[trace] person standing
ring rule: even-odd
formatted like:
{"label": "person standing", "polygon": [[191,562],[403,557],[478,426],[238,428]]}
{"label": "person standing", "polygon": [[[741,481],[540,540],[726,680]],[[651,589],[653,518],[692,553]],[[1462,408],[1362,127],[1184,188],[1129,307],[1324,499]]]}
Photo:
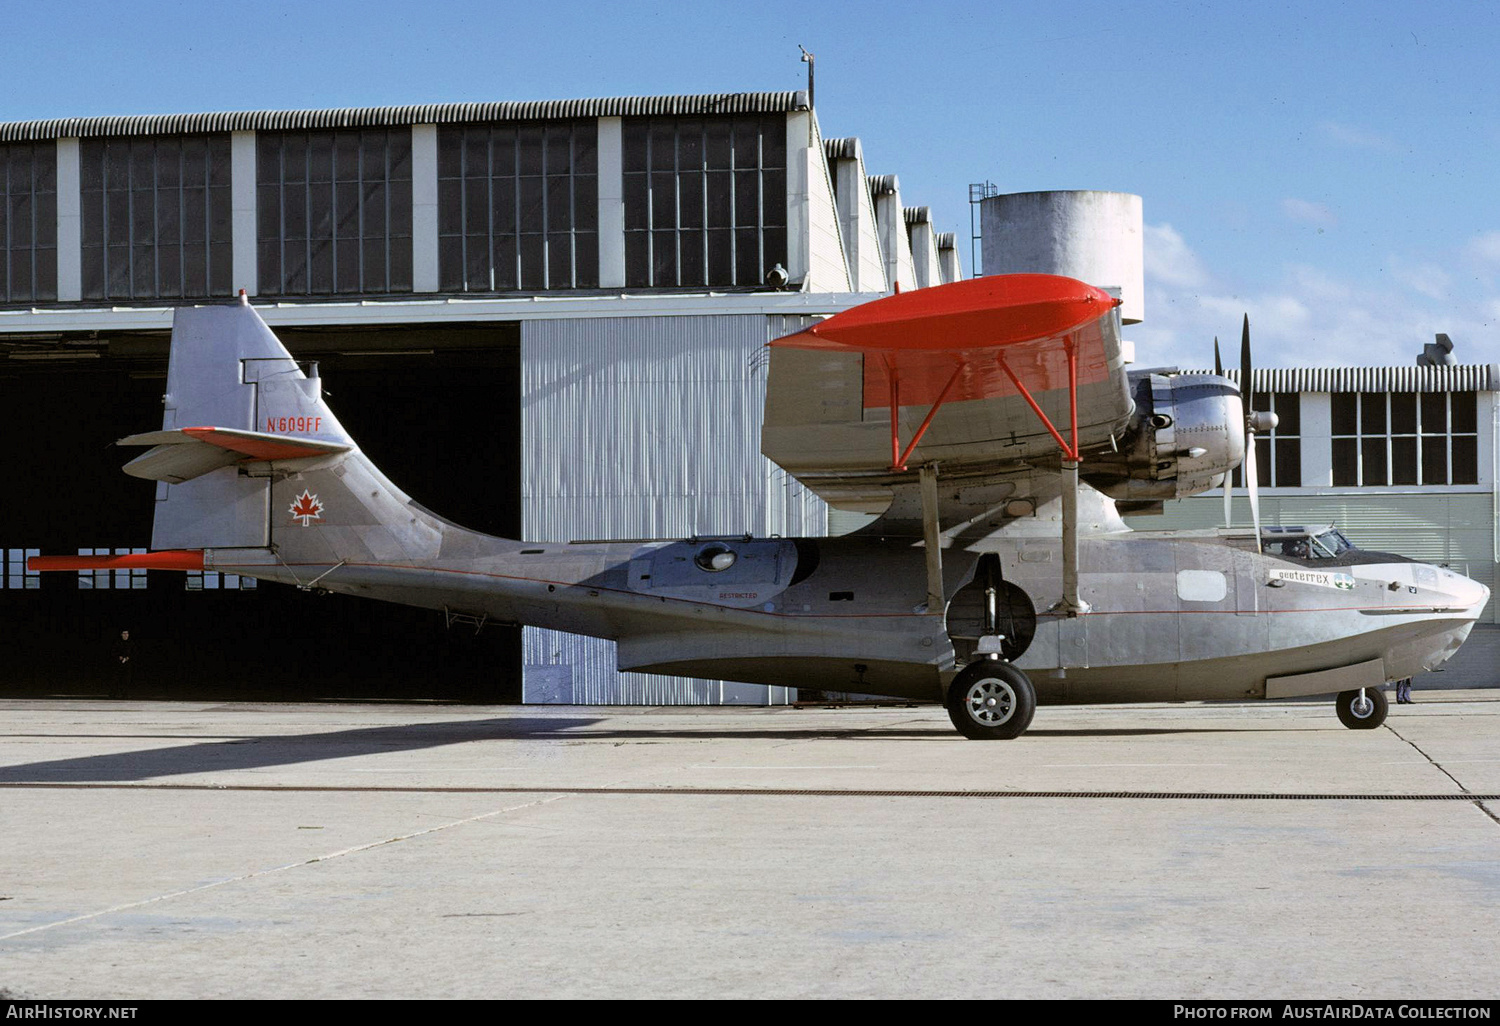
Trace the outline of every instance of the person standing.
{"label": "person standing", "polygon": [[1407,678],[1397,682],[1396,692],[1398,704],[1414,704],[1410,694],[1411,690],[1412,678]]}
{"label": "person standing", "polygon": [[109,697],[114,698],[128,697],[131,691],[135,666],[135,648],[128,629],[123,629],[112,647],[112,661]]}

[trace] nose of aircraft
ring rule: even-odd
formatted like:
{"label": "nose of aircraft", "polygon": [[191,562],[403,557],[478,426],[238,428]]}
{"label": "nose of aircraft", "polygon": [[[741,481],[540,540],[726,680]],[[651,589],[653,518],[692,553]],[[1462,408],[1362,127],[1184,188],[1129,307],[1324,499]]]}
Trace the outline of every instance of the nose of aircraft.
{"label": "nose of aircraft", "polygon": [[1466,608],[1476,617],[1489,599],[1490,589],[1486,586],[1469,578],[1445,569],[1441,569],[1441,587],[1454,601],[1454,605]]}
{"label": "nose of aircraft", "polygon": [[1418,607],[1431,606],[1436,614],[1465,614],[1468,619],[1476,619],[1490,598],[1490,588],[1448,568],[1425,563],[1406,561],[1358,568],[1364,571],[1360,576],[1390,581],[1392,600],[1398,604],[1409,602]]}
{"label": "nose of aircraft", "polygon": [[[1404,569],[1410,576],[1412,597],[1419,606],[1431,604],[1437,631],[1419,640],[1400,647],[1403,651],[1387,653],[1387,669],[1399,668],[1401,675],[1437,669],[1455,654],[1469,635],[1490,596],[1490,588],[1450,569],[1409,562]],[[1390,566],[1392,581],[1406,583],[1399,566]]]}

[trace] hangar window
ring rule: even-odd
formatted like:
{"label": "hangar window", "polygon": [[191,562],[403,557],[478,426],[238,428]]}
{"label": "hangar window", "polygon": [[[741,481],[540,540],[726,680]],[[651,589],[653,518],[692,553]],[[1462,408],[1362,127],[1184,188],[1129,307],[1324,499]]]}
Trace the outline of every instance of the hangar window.
{"label": "hangar window", "polygon": [[263,294],[310,295],[390,293],[412,289],[412,154],[410,128],[330,131],[257,133],[257,222],[259,291]]}
{"label": "hangar window", "polygon": [[[143,589],[147,587],[147,571],[139,568],[115,568],[77,571],[78,587],[85,590],[108,590],[112,588],[118,590]],[[101,556],[134,554],[142,554],[146,552],[145,548],[79,548],[78,554],[84,556]]]}
{"label": "hangar window", "polygon": [[187,298],[231,294],[230,140],[228,135],[87,139],[80,144],[82,296],[86,299]]}
{"label": "hangar window", "polygon": [[224,574],[214,571],[191,571],[185,574],[184,589],[190,592],[201,592],[207,590],[238,590],[243,591],[256,589],[256,579],[232,574]]}
{"label": "hangar window", "polygon": [[26,570],[26,559],[40,554],[39,549],[26,549],[12,548],[7,550],[7,558],[4,566],[5,574],[5,588],[13,590],[32,590],[40,588],[40,572]]}
{"label": "hangar window", "polygon": [[626,119],[623,124],[622,149],[627,287],[760,286],[771,267],[787,264],[786,165],[786,118],[782,115],[759,116]]}
{"label": "hangar window", "polygon": [[0,301],[9,302],[57,299],[55,142],[0,145]]}
{"label": "hangar window", "polygon": [[583,121],[493,125],[443,126],[438,133],[439,276],[444,291],[495,291],[560,289],[598,286],[597,121]]}
{"label": "hangar window", "polygon": [[[1296,487],[1302,485],[1301,470],[1300,394],[1296,392],[1256,392],[1252,396],[1253,410],[1276,413],[1278,424],[1270,432],[1256,432],[1256,457],[1258,482],[1263,486]],[[1242,467],[1234,470],[1234,488],[1243,487]]]}
{"label": "hangar window", "polygon": [[1333,482],[1335,486],[1475,484],[1478,480],[1477,395],[1471,392],[1334,393],[1331,397]]}

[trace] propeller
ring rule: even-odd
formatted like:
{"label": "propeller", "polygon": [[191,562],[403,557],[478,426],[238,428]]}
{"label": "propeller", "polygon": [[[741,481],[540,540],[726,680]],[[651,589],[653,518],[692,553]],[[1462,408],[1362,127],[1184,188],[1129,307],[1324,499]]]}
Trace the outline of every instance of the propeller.
{"label": "propeller", "polygon": [[[1252,409],[1253,393],[1253,370],[1250,346],[1248,315],[1246,313],[1242,327],[1239,385],[1245,422],[1245,452],[1241,468],[1249,501],[1258,552],[1262,550],[1258,486],[1258,476],[1255,432],[1273,429],[1279,420],[1273,412],[1256,412]],[[1232,472],[1226,472],[1224,486],[1224,522],[1226,526],[1232,524]],[[1223,377],[1224,371],[1218,339],[1214,338],[1215,373]]]}
{"label": "propeller", "polygon": [[1274,413],[1267,411],[1258,412],[1253,410],[1252,367],[1248,317],[1247,313],[1244,317],[1242,330],[1240,384],[1246,422],[1245,439],[1245,455],[1243,469],[1258,552],[1262,551],[1261,526],[1258,498],[1258,474],[1256,456],[1255,431],[1268,431],[1276,427],[1278,419]]}

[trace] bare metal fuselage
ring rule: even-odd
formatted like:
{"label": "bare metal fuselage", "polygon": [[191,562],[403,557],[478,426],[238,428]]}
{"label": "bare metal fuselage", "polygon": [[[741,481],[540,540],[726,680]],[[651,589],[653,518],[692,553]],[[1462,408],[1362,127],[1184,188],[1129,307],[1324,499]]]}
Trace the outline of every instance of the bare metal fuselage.
{"label": "bare metal fuselage", "polygon": [[[697,562],[710,541],[529,545],[448,529],[435,559],[288,563],[266,549],[211,550],[206,563],[220,569],[338,592],[616,640],[620,669],[937,700],[970,651],[951,599],[973,583],[981,556],[995,553],[1004,579],[1036,609],[1029,643],[1013,662],[1032,678],[1043,703],[1208,700],[1316,694],[1399,679],[1434,668],[1456,651],[1488,598],[1488,589],[1446,569],[1406,561],[1324,564],[1260,554],[1220,532],[1127,532],[1089,537],[1082,542],[1080,588],[1090,612],[1073,618],[1047,612],[1061,596],[1058,538],[997,535],[943,553],[948,610],[927,610],[922,545],[905,538],[730,539],[717,542],[735,557],[724,569],[706,569]],[[1320,672],[1358,666],[1355,675],[1323,676]]]}

